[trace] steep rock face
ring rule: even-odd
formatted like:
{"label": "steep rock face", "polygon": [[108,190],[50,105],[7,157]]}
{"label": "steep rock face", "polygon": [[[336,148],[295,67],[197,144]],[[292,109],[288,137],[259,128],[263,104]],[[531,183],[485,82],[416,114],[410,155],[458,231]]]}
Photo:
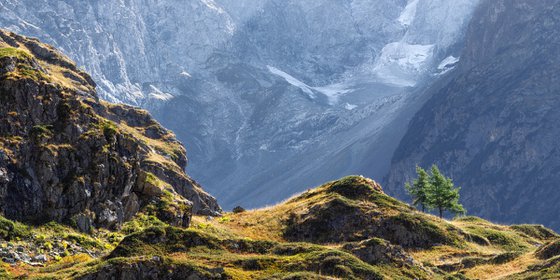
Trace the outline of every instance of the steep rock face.
{"label": "steep rock face", "polygon": [[42,0],[38,1],[27,0],[23,1],[3,1],[0,5],[0,10],[4,16],[2,20],[2,27],[18,33],[39,38],[46,43],[53,44],[80,64],[86,67],[98,83],[98,91],[102,98],[114,102],[119,101],[139,106],[144,98],[165,98],[166,95],[150,86],[160,86],[156,82],[181,79],[183,71],[187,73],[197,70],[213,51],[217,47],[222,46],[231,35],[233,24],[225,12],[212,4],[213,1],[200,0],[181,3],[180,1],[158,1],[154,2],[138,1],[81,2],[67,0],[63,1]]}
{"label": "steep rock face", "polygon": [[54,221],[70,223],[86,231],[92,226],[112,228],[118,226],[151,204],[158,205],[153,210],[155,215],[172,224],[184,226],[188,225],[192,211],[207,214],[214,214],[221,211],[214,198],[207,194],[183,172],[187,160],[184,149],[171,132],[163,128],[144,111],[123,105],[116,105],[99,101],[95,89],[95,84],[87,74],[77,69],[73,63],[53,48],[38,41],[0,30],[0,120],[0,211],[8,218],[36,222]]}
{"label": "steep rock face", "polygon": [[556,214],[560,208],[556,202],[560,197],[557,187],[559,179],[560,157],[558,141],[560,114],[557,108],[560,103],[558,71],[560,58],[559,37],[560,18],[559,1],[538,1],[516,0],[512,1],[486,1],[477,11],[468,32],[466,47],[458,67],[449,83],[435,90],[434,95],[414,117],[405,136],[395,154],[387,185],[389,193],[403,195],[403,183],[413,177],[415,164],[427,167],[433,163],[437,164],[462,187],[462,199],[470,213],[503,222],[524,222],[541,223],[556,229],[560,228],[560,221]]}

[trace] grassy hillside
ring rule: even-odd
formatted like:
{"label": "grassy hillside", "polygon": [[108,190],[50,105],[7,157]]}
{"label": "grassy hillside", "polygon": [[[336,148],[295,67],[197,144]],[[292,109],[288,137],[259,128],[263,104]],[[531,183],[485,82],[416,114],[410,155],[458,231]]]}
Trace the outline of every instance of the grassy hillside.
{"label": "grassy hillside", "polygon": [[443,220],[431,215],[418,212],[406,204],[387,196],[374,181],[361,177],[353,176],[340,179],[303,193],[275,206],[238,213],[225,213],[222,217],[214,218],[195,216],[189,229],[167,226],[156,217],[140,214],[117,231],[96,231],[90,237],[59,226],[30,227],[15,223],[12,231],[1,235],[20,238],[15,244],[38,244],[39,233],[45,236],[45,240],[51,240],[57,231],[69,232],[59,242],[67,242],[69,236],[76,235],[69,243],[81,248],[88,246],[92,251],[49,260],[44,266],[33,266],[26,264],[4,265],[4,276],[17,277],[98,279],[118,275],[139,275],[143,277],[181,279],[194,275],[202,279],[539,279],[560,277],[557,260],[560,247],[557,234],[539,225],[520,225],[512,226],[498,225],[476,217],[462,217],[451,221]]}

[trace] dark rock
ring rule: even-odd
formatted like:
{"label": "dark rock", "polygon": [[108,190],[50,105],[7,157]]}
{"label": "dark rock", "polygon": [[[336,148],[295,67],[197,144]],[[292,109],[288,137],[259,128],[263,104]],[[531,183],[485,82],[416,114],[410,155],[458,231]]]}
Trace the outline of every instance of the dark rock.
{"label": "dark rock", "polygon": [[76,223],[77,229],[81,231],[86,233],[90,233],[92,229],[92,225],[93,221],[92,217],[89,216],[83,213],[76,215],[74,219]]}
{"label": "dark rock", "polygon": [[233,208],[232,212],[235,213],[241,213],[247,211],[244,208],[240,206],[237,206]]}
{"label": "dark rock", "polygon": [[544,245],[535,252],[535,255],[540,259],[549,259],[556,256],[560,255],[560,240],[555,240]]}
{"label": "dark rock", "polygon": [[410,255],[403,250],[400,246],[391,244],[387,241],[379,238],[371,238],[373,239],[366,240],[356,243],[348,243],[343,246],[343,249],[352,253],[362,260],[372,265],[381,264],[391,264],[399,266],[406,265],[418,265]]}

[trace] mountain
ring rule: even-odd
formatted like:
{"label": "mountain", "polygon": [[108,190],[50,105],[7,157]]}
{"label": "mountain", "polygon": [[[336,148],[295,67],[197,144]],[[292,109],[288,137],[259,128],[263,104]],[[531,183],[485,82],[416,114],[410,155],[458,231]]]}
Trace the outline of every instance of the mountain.
{"label": "mountain", "polygon": [[92,78],[54,48],[37,40],[0,30],[0,145],[1,149],[0,172],[0,279],[333,279],[475,279],[479,278],[536,279],[558,277],[559,235],[540,225],[498,225],[476,217],[462,217],[449,221],[419,211],[385,194],[380,184],[361,176],[345,177],[308,190],[277,205],[249,211],[239,208],[233,213],[222,212],[215,199],[207,194],[184,171],[186,161],[185,150],[172,133],[161,126],[144,110],[99,100]]}
{"label": "mountain", "polygon": [[455,183],[461,186],[464,203],[471,213],[496,221],[504,222],[523,221],[544,224],[555,229],[560,229],[560,221],[555,213],[560,210],[556,202],[560,197],[557,188],[560,155],[557,141],[560,131],[557,126],[560,116],[556,109],[560,101],[557,73],[559,64],[558,31],[560,24],[558,1],[486,1],[477,10],[467,33],[466,46],[462,54],[461,59],[448,82],[429,88],[431,98],[414,117],[392,160],[391,171],[386,184],[388,192],[402,197],[402,184],[412,176],[416,164],[426,167],[434,163],[455,179]]}
{"label": "mountain", "polygon": [[176,225],[189,225],[191,212],[216,216],[221,210],[215,199],[203,191],[197,183],[184,173],[186,162],[185,150],[172,133],[159,125],[146,111],[123,105],[112,104],[99,100],[95,90],[95,84],[89,75],[77,68],[73,62],[52,47],[36,40],[0,30],[0,89],[1,95],[0,118],[0,211],[6,218],[35,223],[53,221],[75,225],[85,232],[95,227],[117,228],[141,211],[154,211],[163,220]]}
{"label": "mountain", "polygon": [[380,177],[387,173],[391,156],[406,128],[406,124],[425,98],[417,94],[424,86],[447,75],[457,62],[462,49],[465,29],[478,0],[447,1],[443,0],[309,1],[252,0],[226,1],[199,0],[193,1],[99,1],[87,2],[42,0],[0,1],[0,25],[13,31],[38,38],[59,48],[86,69],[97,83],[100,96],[107,100],[142,106],[186,144],[189,151],[189,173],[196,178],[229,209],[238,204],[254,207],[277,202],[307,187],[351,173]]}

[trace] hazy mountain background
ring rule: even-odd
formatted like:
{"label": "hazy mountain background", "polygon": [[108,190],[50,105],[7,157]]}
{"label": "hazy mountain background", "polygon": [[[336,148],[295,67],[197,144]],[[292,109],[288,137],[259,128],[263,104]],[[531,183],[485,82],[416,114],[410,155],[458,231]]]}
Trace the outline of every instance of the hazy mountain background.
{"label": "hazy mountain background", "polygon": [[501,0],[484,2],[475,15],[467,34],[466,45],[457,68],[448,82],[430,88],[427,95],[432,96],[412,120],[410,127],[395,153],[387,186],[392,188],[391,192],[403,195],[398,186],[412,176],[415,163],[426,166],[436,162],[463,187],[463,200],[472,214],[479,214],[496,221],[535,223],[545,224],[556,229],[560,229],[560,220],[557,214],[560,210],[558,185],[560,181],[560,122],[560,81],[558,77],[560,61],[560,1],[545,1]]}
{"label": "hazy mountain background", "polygon": [[43,1],[0,1],[1,26],[23,34],[37,37],[63,50],[94,76],[101,94],[107,100],[132,104],[146,108],[165,126],[172,129],[187,146],[190,162],[189,173],[198,180],[228,208],[240,204],[250,207],[276,202],[309,186],[353,172],[380,178],[387,172],[392,152],[404,131],[417,99],[416,91],[451,68],[458,58],[463,45],[464,32],[477,1],[472,0],[356,1],[232,1],[193,0],[189,1]]}
{"label": "hazy mountain background", "polygon": [[541,1],[411,0],[341,1],[219,0],[105,1],[1,0],[0,5],[0,26],[23,34],[37,37],[61,49],[93,75],[103,99],[145,107],[165,126],[173,130],[186,145],[190,163],[187,169],[227,209],[239,204],[249,208],[277,202],[309,186],[352,173],[385,180],[387,192],[403,197],[402,184],[413,176],[413,166],[437,163],[463,187],[464,203],[472,213],[499,221],[536,222],[558,227],[554,215],[543,215],[556,198],[556,155],[555,89],[557,1]]}

